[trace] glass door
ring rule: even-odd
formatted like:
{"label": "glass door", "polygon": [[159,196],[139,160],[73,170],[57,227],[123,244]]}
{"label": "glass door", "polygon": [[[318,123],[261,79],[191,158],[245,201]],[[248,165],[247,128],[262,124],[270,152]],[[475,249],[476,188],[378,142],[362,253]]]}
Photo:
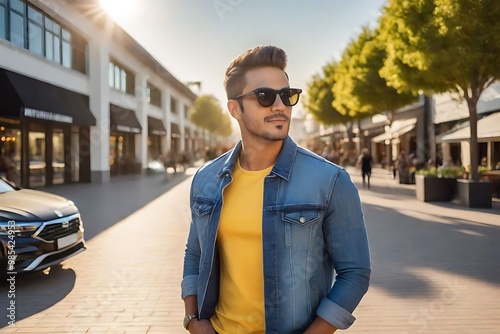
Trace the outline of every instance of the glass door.
{"label": "glass door", "polygon": [[46,178],[45,149],[46,143],[45,132],[31,131],[29,133],[29,172],[30,178],[29,183],[30,187],[36,187],[45,186],[46,182]]}
{"label": "glass door", "polygon": [[54,132],[52,134],[52,161],[53,175],[52,184],[60,184],[64,183],[65,160],[64,157],[64,135],[61,129],[54,129]]}
{"label": "glass door", "polygon": [[20,186],[21,182],[20,178],[21,174],[21,133],[19,129],[6,126],[0,126],[0,177],[3,177],[10,181],[11,181]]}
{"label": "glass door", "polygon": [[112,176],[121,174],[121,165],[123,162],[123,158],[124,150],[123,152],[124,140],[124,136],[117,134],[112,134],[110,137],[110,173]]}

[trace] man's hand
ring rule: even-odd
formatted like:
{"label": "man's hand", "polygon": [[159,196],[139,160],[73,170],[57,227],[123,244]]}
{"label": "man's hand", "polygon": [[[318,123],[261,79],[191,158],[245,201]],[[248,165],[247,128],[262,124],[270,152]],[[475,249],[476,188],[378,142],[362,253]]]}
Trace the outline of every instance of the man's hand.
{"label": "man's hand", "polygon": [[329,334],[333,333],[338,329],[320,317],[318,315],[311,324],[306,330],[303,334]]}
{"label": "man's hand", "polygon": [[210,321],[205,319],[200,320],[194,319],[189,322],[189,323],[187,328],[190,334],[214,334],[215,332],[214,328],[212,326]]}

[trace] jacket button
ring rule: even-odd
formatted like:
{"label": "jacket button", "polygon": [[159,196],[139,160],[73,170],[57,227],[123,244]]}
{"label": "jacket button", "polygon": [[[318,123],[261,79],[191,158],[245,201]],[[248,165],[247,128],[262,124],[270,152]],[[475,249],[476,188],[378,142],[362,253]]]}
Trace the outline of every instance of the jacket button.
{"label": "jacket button", "polygon": [[299,219],[300,224],[301,223],[304,223],[306,221],[305,217],[301,216]]}

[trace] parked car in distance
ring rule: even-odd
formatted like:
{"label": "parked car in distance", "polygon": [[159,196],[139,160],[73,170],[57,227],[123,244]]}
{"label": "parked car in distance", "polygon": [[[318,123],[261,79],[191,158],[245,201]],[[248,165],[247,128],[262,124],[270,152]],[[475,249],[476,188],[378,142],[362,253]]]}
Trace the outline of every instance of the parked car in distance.
{"label": "parked car in distance", "polygon": [[69,258],[85,250],[84,232],[83,223],[78,209],[73,202],[60,196],[40,191],[28,189],[21,189],[0,177],[0,276],[15,273],[19,274],[41,270],[56,265]]}

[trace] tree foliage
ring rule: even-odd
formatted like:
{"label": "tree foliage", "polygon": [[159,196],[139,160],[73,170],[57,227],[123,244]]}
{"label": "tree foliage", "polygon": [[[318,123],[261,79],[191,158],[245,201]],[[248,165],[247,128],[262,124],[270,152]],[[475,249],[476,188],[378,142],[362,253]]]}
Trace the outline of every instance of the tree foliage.
{"label": "tree foliage", "polygon": [[[432,93],[456,91],[466,100],[469,108],[471,136],[471,164],[475,167],[478,162],[477,141],[477,103],[482,92],[500,76],[500,7],[497,0],[420,0],[408,1],[390,0],[384,9],[381,21],[381,37],[386,40],[388,56],[381,74],[392,86],[400,91],[417,91],[421,90]],[[477,168],[471,168],[472,180],[478,180]]]}
{"label": "tree foliage", "polygon": [[226,113],[223,113],[222,109],[217,99],[212,95],[202,95],[197,98],[190,112],[189,118],[192,122],[200,127],[208,130],[210,132],[225,137],[229,136],[232,132],[230,116]]}
{"label": "tree foliage", "polygon": [[384,41],[377,32],[365,26],[357,39],[351,41],[343,53],[341,61],[335,74],[335,84],[333,87],[333,93],[337,98],[334,102],[334,106],[340,110],[340,112],[348,114],[354,117],[361,117],[386,112],[393,112],[399,108],[416,101],[415,95],[410,92],[402,92],[388,85],[386,80],[380,75],[380,71],[384,65],[387,55]]}
{"label": "tree foliage", "polygon": [[318,122],[329,125],[332,124],[342,124],[346,123],[351,119],[349,116],[339,113],[337,109],[333,107],[334,96],[332,90],[334,83],[334,73],[337,65],[334,61],[325,65],[322,70],[322,73],[314,75],[312,79],[308,84],[307,91],[307,98],[303,104],[307,112],[311,114]]}

